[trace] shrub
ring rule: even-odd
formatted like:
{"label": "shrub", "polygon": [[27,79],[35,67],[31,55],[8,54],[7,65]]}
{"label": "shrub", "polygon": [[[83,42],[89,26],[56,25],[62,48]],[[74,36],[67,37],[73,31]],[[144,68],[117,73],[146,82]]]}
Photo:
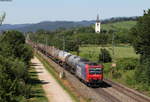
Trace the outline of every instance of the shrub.
{"label": "shrub", "polygon": [[99,61],[97,62],[104,62],[105,63],[113,61],[112,60],[111,56],[108,50],[104,49],[101,49],[101,53],[99,55]]}
{"label": "shrub", "polygon": [[116,72],[112,74],[113,78],[117,79],[120,78],[121,78],[121,73],[117,72]]}
{"label": "shrub", "polygon": [[117,63],[117,68],[120,69],[127,70],[131,70],[135,69],[138,63],[138,60],[134,58],[122,58],[124,59],[120,59]]}
{"label": "shrub", "polygon": [[145,84],[150,85],[150,58],[146,58],[148,59],[143,59],[143,62],[141,63],[136,67],[135,76],[137,82]]}
{"label": "shrub", "polygon": [[23,60],[21,61],[25,62],[25,64],[29,65],[29,62],[33,56],[32,50],[30,46],[26,44],[25,43],[25,39],[24,35],[20,32],[16,31],[6,31],[8,32],[4,32],[1,36],[0,43],[0,54],[6,57],[12,57],[16,59]]}
{"label": "shrub", "polygon": [[136,85],[136,80],[133,79],[135,79],[134,76],[131,76],[127,75],[125,81],[128,85]]}

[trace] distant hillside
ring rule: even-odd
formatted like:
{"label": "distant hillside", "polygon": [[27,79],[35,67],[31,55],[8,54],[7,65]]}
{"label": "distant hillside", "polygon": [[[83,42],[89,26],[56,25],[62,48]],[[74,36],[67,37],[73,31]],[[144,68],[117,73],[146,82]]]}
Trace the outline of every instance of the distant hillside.
{"label": "distant hillside", "polygon": [[17,24],[13,25],[9,24],[2,24],[4,25],[0,26],[0,30],[6,30],[10,29],[8,30],[15,29],[28,26],[29,25],[31,24]]}
{"label": "distant hillside", "polygon": [[79,26],[88,26],[95,23],[93,22],[95,21],[82,21],[78,22],[66,21],[54,21],[56,22],[44,21],[46,22],[42,22],[35,24],[22,24],[18,25],[20,24],[14,25],[4,24],[4,25],[0,27],[0,30],[12,30],[12,29],[14,30],[18,30],[22,32],[27,32],[31,31],[34,32],[40,29],[49,30],[55,30],[59,28],[71,28]]}
{"label": "distant hillside", "polygon": [[[22,32],[30,32],[30,31],[34,32],[40,29],[49,30],[55,30],[59,28],[67,28],[65,29],[76,27],[82,26],[83,27],[89,26],[95,24],[95,20],[90,20],[92,21],[80,21],[76,22],[70,21],[46,21],[35,24],[14,24],[16,25],[5,24],[1,26],[0,27],[0,31],[7,30],[18,30]],[[107,28],[107,29],[112,27],[113,24],[114,26],[114,24],[119,27],[124,26],[128,27],[127,28],[131,25],[131,27],[133,23],[133,26],[135,22],[138,17],[114,17],[116,18],[104,19],[106,20],[101,20],[101,23],[104,24],[102,27]],[[123,20],[124,22],[124,23],[122,22]],[[117,22],[119,23],[116,23]]]}

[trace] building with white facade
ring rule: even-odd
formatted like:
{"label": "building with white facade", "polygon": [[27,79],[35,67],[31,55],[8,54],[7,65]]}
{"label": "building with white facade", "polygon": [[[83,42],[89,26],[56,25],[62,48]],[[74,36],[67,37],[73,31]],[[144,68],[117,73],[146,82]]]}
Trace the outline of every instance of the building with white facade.
{"label": "building with white facade", "polygon": [[97,19],[95,25],[95,31],[96,33],[100,33],[101,29],[101,24],[99,19],[99,15],[97,15]]}

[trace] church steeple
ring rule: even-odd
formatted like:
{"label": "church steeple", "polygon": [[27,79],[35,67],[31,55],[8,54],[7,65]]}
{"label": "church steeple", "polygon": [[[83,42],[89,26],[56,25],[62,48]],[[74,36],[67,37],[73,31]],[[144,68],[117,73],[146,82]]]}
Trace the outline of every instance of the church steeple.
{"label": "church steeple", "polygon": [[99,13],[97,16],[97,19],[95,25],[95,31],[96,33],[100,33],[101,25],[99,17]]}
{"label": "church steeple", "polygon": [[96,22],[100,22],[99,18],[99,14],[97,14],[97,18]]}

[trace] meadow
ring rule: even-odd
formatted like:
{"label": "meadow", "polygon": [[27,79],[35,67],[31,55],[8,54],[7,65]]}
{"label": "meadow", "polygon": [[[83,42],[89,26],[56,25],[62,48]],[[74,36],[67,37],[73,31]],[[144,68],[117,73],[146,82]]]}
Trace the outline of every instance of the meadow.
{"label": "meadow", "polygon": [[[112,57],[112,48],[113,50],[112,46],[104,46],[106,47],[98,46],[94,46],[90,45],[88,46],[84,46],[80,47],[80,56],[84,58],[90,59],[92,61],[97,62],[98,60],[99,55],[100,53],[100,49],[103,48],[107,49],[109,51]],[[140,56],[136,54],[132,46],[126,45],[118,45],[120,46],[115,46],[114,49],[114,59],[117,60],[123,58],[137,58]]]}
{"label": "meadow", "polygon": [[102,24],[102,29],[108,29],[106,30],[115,29],[115,30],[118,29],[125,29],[129,30],[130,29],[134,26],[135,26],[137,22],[135,21],[121,21],[123,22],[118,22],[105,24]]}

